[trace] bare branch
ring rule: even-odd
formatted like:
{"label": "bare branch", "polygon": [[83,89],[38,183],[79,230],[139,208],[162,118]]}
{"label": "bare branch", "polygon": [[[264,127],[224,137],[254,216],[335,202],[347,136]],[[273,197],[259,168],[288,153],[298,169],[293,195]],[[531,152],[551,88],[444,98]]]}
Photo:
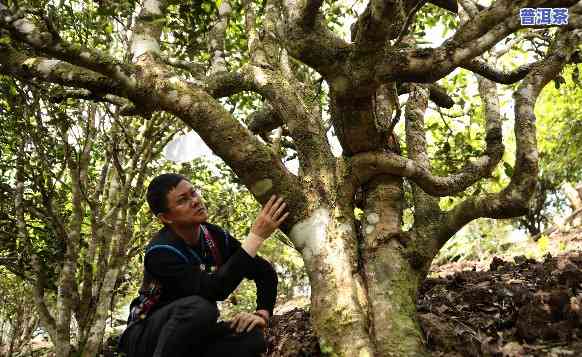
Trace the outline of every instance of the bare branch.
{"label": "bare branch", "polygon": [[461,65],[461,67],[478,74],[488,79],[501,84],[512,84],[524,78],[537,63],[537,62],[522,65],[510,72],[504,72],[495,68],[480,58],[473,58],[470,62]]}
{"label": "bare branch", "polygon": [[147,54],[153,54],[155,58],[160,58],[161,53],[160,48],[159,41],[165,21],[165,13],[169,1],[163,0],[146,0],[143,3],[132,29],[131,48],[130,52],[134,63],[137,63],[142,55]]}
{"label": "bare branch", "polygon": [[420,85],[412,85],[413,87],[406,105],[405,118],[406,127],[405,125],[408,158],[416,162],[427,169],[430,169],[430,161],[428,156],[424,123],[424,117],[428,104],[428,90]]}
{"label": "bare branch", "polygon": [[[452,107],[454,103],[453,99],[448,95],[445,88],[436,84],[430,84],[426,86],[429,90],[429,99],[434,102],[437,106],[448,109]],[[409,93],[411,91],[412,85],[409,83],[399,83],[398,88],[398,95]]]}
{"label": "bare branch", "polygon": [[224,72],[218,73],[208,76],[202,86],[209,95],[215,98],[227,97],[246,90],[251,90],[254,86],[243,73],[230,71],[231,72]]}
{"label": "bare branch", "polygon": [[248,82],[252,82],[254,86],[253,90],[267,99],[277,115],[286,125],[298,148],[299,161],[302,166],[303,172],[310,173],[312,169],[325,167],[333,164],[331,149],[327,140],[323,124],[318,116],[314,114],[317,110],[312,110],[302,95],[302,91],[292,80],[288,80],[280,71],[273,71],[263,68],[252,66],[247,66],[241,70]]}
{"label": "bare branch", "polygon": [[543,41],[547,41],[546,37],[545,37],[539,33],[535,32],[530,32],[526,33],[520,34],[514,38],[504,45],[504,47],[493,51],[492,52],[493,57],[499,58],[505,54],[518,44],[524,40],[528,39],[532,40],[534,39],[538,39]]}
{"label": "bare branch", "polygon": [[283,125],[283,121],[281,117],[277,115],[277,114],[273,108],[268,106],[263,109],[254,112],[249,116],[248,120],[248,124],[249,130],[255,134],[260,135],[264,135],[269,132]]}
{"label": "bare branch", "polygon": [[425,0],[418,0],[418,2],[412,7],[408,13],[400,30],[394,42],[393,46],[398,46],[404,38],[409,31],[408,30],[413,21],[417,11],[425,4]]}
{"label": "bare branch", "polygon": [[[40,261],[30,242],[26,227],[24,207],[23,206],[24,197],[23,160],[22,156],[17,158],[16,186],[14,192],[14,202],[16,214],[18,237],[26,248],[26,250],[31,257],[33,270],[36,276],[35,284],[33,289],[35,302],[39,310],[40,317],[43,325],[51,335],[51,337],[57,337],[57,325],[54,318],[48,309],[44,299],[44,290],[46,281],[44,271],[41,267]],[[19,152],[23,152],[25,142],[21,142]]]}
{"label": "bare branch", "polygon": [[456,0],[429,0],[428,2],[433,4],[439,7],[454,13],[458,13],[458,5]]}
{"label": "bare branch", "polygon": [[218,10],[218,18],[209,33],[209,53],[211,54],[210,65],[210,73],[214,73],[227,71],[224,51],[226,31],[231,11],[230,0],[222,0]]}
{"label": "bare branch", "polygon": [[200,77],[204,74],[206,70],[206,66],[204,64],[193,62],[175,59],[166,57],[162,57],[162,61],[166,64],[171,66],[185,70],[189,72],[196,77]]}
{"label": "bare branch", "polygon": [[485,155],[467,162],[461,172],[445,176],[435,176],[430,171],[413,160],[407,159],[393,153],[365,152],[354,156],[351,160],[354,176],[355,184],[359,186],[365,183],[373,177],[379,174],[390,174],[405,177],[410,179],[430,195],[437,196],[444,196],[453,195],[463,191],[481,178],[487,176],[490,172],[493,161],[489,156]]}
{"label": "bare branch", "polygon": [[[425,113],[428,106],[428,100],[429,92],[427,88],[419,85],[413,85],[414,87],[410,95],[406,104],[405,117],[405,128],[408,158],[415,161],[421,166],[429,170],[431,169],[430,161],[428,155],[424,122]],[[439,202],[438,198],[432,197],[419,188],[416,184],[411,183],[414,205],[414,224],[413,231],[428,226],[427,224],[432,218],[440,214]]]}
{"label": "bare branch", "polygon": [[50,97],[50,101],[54,103],[61,103],[68,99],[77,99],[88,100],[96,102],[100,102],[109,103],[118,106],[120,111],[121,115],[136,115],[140,113],[132,102],[125,98],[109,94],[102,95],[98,95],[86,89],[66,90],[62,90],[54,91]]}
{"label": "bare branch", "polygon": [[400,105],[396,86],[394,82],[390,82],[382,85],[378,88],[376,93],[373,113],[374,115],[374,122],[376,129],[387,137],[391,136],[396,125],[400,119],[401,113]]}
{"label": "bare branch", "polygon": [[278,0],[265,0],[264,5],[265,13],[262,19],[261,29],[257,29],[256,22],[256,14],[255,2],[248,0],[244,2],[245,10],[245,27],[247,32],[249,53],[251,58],[250,63],[259,67],[274,68],[279,67],[279,55],[281,45],[277,39],[279,31],[278,26],[280,22],[280,8],[275,4]]}

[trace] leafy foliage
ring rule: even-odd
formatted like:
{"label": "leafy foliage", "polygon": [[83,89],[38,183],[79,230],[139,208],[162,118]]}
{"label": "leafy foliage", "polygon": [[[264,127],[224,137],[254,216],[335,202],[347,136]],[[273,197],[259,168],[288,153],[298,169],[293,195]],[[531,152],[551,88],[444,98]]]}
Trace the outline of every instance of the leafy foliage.
{"label": "leafy foliage", "polygon": [[12,356],[15,352],[20,350],[29,341],[33,334],[37,329],[39,322],[38,312],[35,305],[30,303],[33,298],[29,284],[23,281],[0,266],[0,307],[0,344],[3,348],[0,352],[0,356]]}

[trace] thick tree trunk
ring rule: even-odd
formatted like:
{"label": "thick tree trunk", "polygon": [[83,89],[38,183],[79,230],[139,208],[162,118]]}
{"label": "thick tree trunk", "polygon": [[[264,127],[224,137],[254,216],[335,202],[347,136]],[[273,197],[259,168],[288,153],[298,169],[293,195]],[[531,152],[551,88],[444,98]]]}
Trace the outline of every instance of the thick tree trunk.
{"label": "thick tree trunk", "polygon": [[364,273],[370,307],[370,316],[373,328],[372,330],[378,356],[421,356],[426,354],[421,330],[416,320],[416,297],[418,288],[424,276],[410,265],[409,261],[404,255],[403,249],[409,238],[401,229],[402,224],[403,196],[402,178],[385,175],[376,178],[365,187],[366,193],[364,201],[363,249]]}
{"label": "thick tree trunk", "polygon": [[367,188],[372,195],[366,208],[366,216],[362,234],[358,233],[353,215],[349,214],[349,210],[321,208],[314,211],[308,218],[294,226],[290,234],[302,253],[311,283],[311,313],[314,329],[319,337],[322,351],[331,355],[346,356],[421,356],[426,354],[422,333],[416,319],[416,296],[423,274],[413,268],[403,253],[402,244],[405,234],[400,231],[402,211],[402,179],[389,176],[384,176]]}
{"label": "thick tree trunk", "polygon": [[311,284],[311,310],[313,326],[320,339],[320,344],[323,352],[331,355],[367,357],[374,356],[373,344],[369,334],[367,317],[365,313],[365,293],[357,269],[357,251],[353,218],[342,216],[338,217],[325,206],[316,210],[306,219],[293,227],[290,234],[298,246],[302,253]]}

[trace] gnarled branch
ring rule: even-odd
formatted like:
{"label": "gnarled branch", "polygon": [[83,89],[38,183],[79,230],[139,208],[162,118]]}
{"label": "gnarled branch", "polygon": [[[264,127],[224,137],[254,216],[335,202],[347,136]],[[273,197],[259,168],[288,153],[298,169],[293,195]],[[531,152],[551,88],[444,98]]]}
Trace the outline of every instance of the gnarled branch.
{"label": "gnarled branch", "polygon": [[284,0],[282,4],[283,15],[286,20],[282,29],[282,40],[286,49],[290,55],[298,59],[325,76],[332,75],[335,69],[339,68],[342,60],[346,58],[353,46],[342,39],[334,33],[327,27],[323,18],[316,16],[313,25],[308,28],[304,27],[306,12],[302,1]]}
{"label": "gnarled branch", "polygon": [[249,121],[248,126],[250,131],[257,135],[264,135],[269,132],[279,127],[283,124],[283,121],[273,108],[269,106],[257,111],[252,113],[248,119]]}
{"label": "gnarled branch", "polygon": [[59,37],[55,31],[43,26],[39,23],[34,21],[31,17],[12,17],[8,9],[0,10],[0,27],[10,31],[11,36],[33,47],[35,50],[53,57],[102,74],[126,85],[132,86],[134,81],[132,77],[135,67],[123,63],[111,56],[96,49],[75,45],[68,42]]}
{"label": "gnarled branch", "polygon": [[557,40],[550,49],[549,55],[529,73],[514,94],[515,108],[515,123],[514,128],[517,147],[515,169],[508,186],[499,193],[489,193],[476,197],[468,198],[457,205],[443,217],[443,224],[437,238],[442,246],[455,232],[472,220],[480,217],[499,218],[508,218],[518,216],[527,212],[529,200],[535,189],[538,171],[538,155],[536,142],[534,105],[540,92],[547,83],[558,74],[573,54],[582,37],[582,31],[578,30],[569,32],[565,28],[558,33]]}
{"label": "gnarled branch", "polygon": [[[507,0],[498,0],[490,7],[480,12],[468,22],[460,27],[456,33],[439,47],[434,49],[394,49],[389,51],[376,67],[375,75],[378,81],[395,80],[421,82],[426,83],[435,81],[443,77],[456,68],[465,64],[490,49],[499,41],[522,26],[519,19],[519,9],[523,7],[532,6],[542,7],[551,4],[551,0],[539,1],[531,0],[524,3],[517,3]],[[577,0],[565,0],[562,6],[569,7],[577,3]]]}
{"label": "gnarled branch", "polygon": [[309,104],[305,102],[299,89],[279,71],[274,71],[254,66],[247,66],[241,70],[248,82],[253,83],[253,90],[266,98],[276,113],[286,125],[298,148],[299,159],[303,172],[311,172],[310,170],[321,165],[326,166],[333,163],[331,149],[327,140],[322,122],[314,113],[315,111],[309,109]]}
{"label": "gnarled branch", "polygon": [[94,93],[109,93],[121,96],[124,96],[124,92],[118,82],[110,78],[89,70],[72,65],[69,63],[58,60],[41,57],[30,57],[15,50],[11,46],[0,45],[0,73],[11,75],[27,81],[33,80],[38,80],[78,88],[85,88]]}
{"label": "gnarled branch", "polygon": [[[446,89],[439,85],[435,84],[428,84],[427,87],[429,91],[429,99],[435,104],[440,107],[450,109],[454,104],[453,99],[447,94]],[[411,83],[399,83],[397,88],[398,90],[398,95],[409,93],[411,91],[412,87]]]}
{"label": "gnarled branch", "polygon": [[502,71],[495,68],[480,58],[475,58],[465,64],[462,64],[461,67],[471,71],[497,83],[506,84],[512,84],[524,78],[534,67],[537,62],[522,65],[515,69],[509,72]]}
{"label": "gnarled branch", "polygon": [[387,41],[401,36],[405,31],[415,13],[418,9],[425,1],[404,0],[398,1],[374,0],[370,0],[367,7],[352,27],[352,40],[356,45],[357,50],[375,51],[380,50],[385,46]]}
{"label": "gnarled branch", "polygon": [[453,195],[463,191],[478,180],[488,175],[490,171],[490,166],[492,162],[491,158],[485,155],[473,160],[469,160],[461,172],[445,176],[435,176],[430,171],[413,160],[404,158],[399,155],[391,153],[371,152],[354,155],[351,160],[352,169],[356,186],[362,185],[373,177],[379,174],[388,174],[406,177],[410,179],[430,195],[437,196],[444,196]]}

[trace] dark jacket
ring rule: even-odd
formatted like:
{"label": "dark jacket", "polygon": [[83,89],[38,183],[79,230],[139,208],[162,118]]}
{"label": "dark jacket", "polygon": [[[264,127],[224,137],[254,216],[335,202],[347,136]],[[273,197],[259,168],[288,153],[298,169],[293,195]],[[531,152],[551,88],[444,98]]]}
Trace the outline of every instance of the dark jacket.
{"label": "dark jacket", "polygon": [[[187,244],[168,227],[161,229],[146,249],[147,254],[144,258],[144,281],[142,286],[147,286],[148,281],[156,279],[162,284],[162,294],[153,311],[177,299],[192,295],[197,295],[214,302],[226,299],[236,288],[244,278],[254,280],[257,287],[257,310],[262,309],[268,310],[271,315],[275,304],[278,280],[276,273],[270,263],[257,255],[254,259],[241,248],[241,243],[227,232],[216,225],[204,224],[217,243],[222,259],[222,267],[212,272],[210,266],[215,266],[210,251],[200,244],[192,250]],[[150,249],[159,245],[168,245],[178,250],[182,255],[171,249]],[[199,257],[206,267],[203,271]],[[131,304],[132,308],[137,299]]]}

